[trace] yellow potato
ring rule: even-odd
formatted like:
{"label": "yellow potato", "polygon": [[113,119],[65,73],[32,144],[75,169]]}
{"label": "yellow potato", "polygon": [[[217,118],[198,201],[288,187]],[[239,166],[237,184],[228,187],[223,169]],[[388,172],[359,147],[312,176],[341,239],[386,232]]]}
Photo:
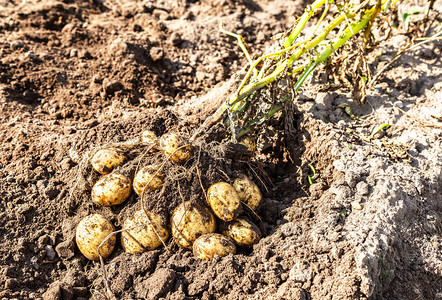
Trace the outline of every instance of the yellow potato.
{"label": "yellow potato", "polygon": [[141,195],[145,188],[152,190],[157,190],[162,188],[163,182],[163,176],[161,172],[154,176],[158,169],[158,167],[154,166],[146,166],[139,170],[134,178],[133,185],[134,190],[136,194]]}
{"label": "yellow potato", "polygon": [[214,217],[208,209],[195,203],[191,203],[189,200],[177,206],[171,218],[172,235],[174,238],[176,243],[180,246],[187,249],[191,249],[194,242],[201,235],[214,232],[216,228],[216,222]]}
{"label": "yellow potato", "polygon": [[237,193],[233,187],[229,184],[225,182],[219,182],[209,187],[207,194],[207,199],[212,209],[217,217],[224,221],[230,221],[237,217],[242,211],[241,201]]}
{"label": "yellow potato", "polygon": [[[76,242],[79,249],[84,256],[91,260],[99,260],[98,250],[98,246],[104,241],[106,237],[114,231],[114,226],[100,214],[93,214],[86,217],[79,222],[76,229]],[[107,258],[112,252],[116,243],[116,238],[115,235],[109,238],[100,248],[100,253],[103,258]]]}
{"label": "yellow potato", "polygon": [[195,257],[202,259],[212,259],[215,255],[222,256],[226,256],[231,253],[234,254],[236,253],[236,247],[232,239],[223,235],[216,233],[211,233],[203,235],[196,239],[193,245],[193,253]]}
{"label": "yellow potato", "polygon": [[[129,253],[142,252],[146,250],[153,250],[162,245],[166,241],[169,236],[169,233],[163,222],[161,215],[141,209],[141,210],[136,211],[133,217],[126,219],[123,225],[123,229],[136,228],[122,232],[121,237],[121,242],[124,250]],[[140,227],[135,227],[146,223],[147,225]]]}
{"label": "yellow potato", "polygon": [[91,160],[91,164],[94,170],[102,174],[108,174],[116,167],[122,164],[126,160],[126,156],[120,153],[114,149],[109,148],[107,149],[101,149],[96,152],[93,156]]}
{"label": "yellow potato", "polygon": [[154,152],[158,150],[158,138],[154,132],[150,130],[146,130],[142,132],[141,137],[141,142],[146,144],[153,147],[151,149],[149,152]]}
{"label": "yellow potato", "polygon": [[260,191],[256,184],[246,177],[242,176],[234,180],[233,186],[240,198],[240,200],[253,210],[256,210],[262,200],[262,196]]}
{"label": "yellow potato", "polygon": [[248,247],[255,244],[259,241],[261,237],[261,233],[258,227],[253,223],[247,219],[243,217],[239,217],[231,222],[220,224],[220,229],[221,233],[233,239],[238,246],[244,247]]}
{"label": "yellow potato", "polygon": [[100,178],[92,188],[92,201],[100,205],[107,206],[111,206],[120,204],[124,202],[131,194],[131,180],[127,177],[121,174],[115,173],[110,173]]}
{"label": "yellow potato", "polygon": [[180,149],[180,148],[186,144],[183,140],[178,134],[174,133],[169,133],[162,136],[160,140],[160,146],[164,153],[168,158],[171,154],[170,160],[180,163],[184,163],[192,157],[192,146],[188,145]]}

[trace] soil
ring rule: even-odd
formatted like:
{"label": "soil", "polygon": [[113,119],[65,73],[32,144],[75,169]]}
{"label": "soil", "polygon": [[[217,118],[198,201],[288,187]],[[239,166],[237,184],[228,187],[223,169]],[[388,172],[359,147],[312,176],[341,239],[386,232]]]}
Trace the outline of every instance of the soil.
{"label": "soil", "polygon": [[[181,167],[168,162],[169,182],[163,190],[148,195],[162,200],[150,204],[151,208],[169,212],[183,199],[203,203],[204,195],[198,176],[200,172],[203,188],[219,180],[231,180],[240,174],[246,174],[258,184],[264,196],[256,215],[249,214],[264,236],[252,249],[240,249],[237,254],[206,260],[195,259],[191,252],[172,245],[170,253],[163,248],[134,255],[125,254],[120,244],[105,263],[111,289],[117,299],[442,299],[442,93],[441,42],[433,41],[406,53],[384,72],[373,89],[367,91],[367,104],[358,106],[351,98],[351,90],[341,84],[325,92],[318,89],[324,74],[318,73],[296,98],[287,118],[274,118],[259,134],[257,155],[248,160],[244,159],[245,150],[236,144],[226,144],[222,137],[227,130],[223,125],[214,126],[196,142],[194,158]],[[99,263],[88,261],[77,249],[74,242],[75,227],[83,216],[100,212],[120,230],[124,218],[141,205],[136,194],[119,207],[101,208],[90,201],[89,188],[98,177],[87,165],[87,159],[96,147],[134,139],[146,128],[160,136],[174,130],[188,138],[204,118],[203,109],[192,105],[208,95],[225,93],[233,75],[247,64],[234,38],[218,33],[221,20],[226,29],[243,35],[255,58],[272,45],[271,37],[288,29],[309,2],[276,0],[133,1],[107,0],[24,1],[0,0],[0,217],[0,299],[104,299],[104,277]],[[374,73],[387,63],[400,48],[407,44],[425,14],[426,1],[410,0],[399,4],[397,28],[392,27],[392,36],[367,58]],[[425,32],[426,37],[440,31],[442,1],[437,0],[430,14],[430,26]],[[410,30],[406,31],[400,16],[415,10],[417,14],[410,14]],[[359,119],[352,118],[338,105],[347,104]],[[159,154],[145,161],[151,163],[162,159]],[[283,132],[286,126],[291,128],[289,137]],[[383,124],[391,125],[372,135]]]}

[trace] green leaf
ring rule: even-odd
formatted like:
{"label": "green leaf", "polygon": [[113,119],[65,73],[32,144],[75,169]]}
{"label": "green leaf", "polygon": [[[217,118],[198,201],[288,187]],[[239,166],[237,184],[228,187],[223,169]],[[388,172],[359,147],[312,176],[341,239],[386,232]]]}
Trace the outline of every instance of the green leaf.
{"label": "green leaf", "polygon": [[312,177],[308,176],[308,181],[310,185],[314,184],[314,179]]}
{"label": "green leaf", "polygon": [[403,18],[405,30],[408,31],[410,20],[409,18],[410,14],[408,13],[404,13]]}

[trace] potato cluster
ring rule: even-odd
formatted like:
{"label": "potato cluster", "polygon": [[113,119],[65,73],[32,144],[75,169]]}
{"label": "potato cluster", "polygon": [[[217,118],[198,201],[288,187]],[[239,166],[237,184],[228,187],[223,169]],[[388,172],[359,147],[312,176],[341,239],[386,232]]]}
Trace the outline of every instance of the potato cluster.
{"label": "potato cluster", "polygon": [[[206,198],[209,208],[190,201],[185,201],[178,205],[173,212],[168,225],[166,219],[154,212],[143,209],[138,210],[124,221],[121,232],[121,245],[126,252],[131,254],[155,249],[165,244],[171,234],[174,243],[183,248],[192,250],[195,256],[202,259],[212,258],[216,255],[223,256],[236,253],[236,247],[249,247],[259,241],[261,234],[257,226],[244,216],[240,216],[245,206],[252,210],[256,210],[262,198],[259,188],[247,177],[239,177],[231,184],[224,182],[219,182],[208,187]],[[144,166],[135,173],[132,179],[118,171],[117,167],[123,164],[127,159],[126,155],[117,149],[111,148],[105,148],[96,151],[90,162],[93,169],[103,175],[94,185],[91,192],[92,201],[96,204],[103,206],[111,206],[123,204],[131,195],[133,191],[141,197],[146,190],[157,190],[162,188],[164,181],[164,175],[159,165],[150,165]],[[111,235],[115,230],[112,224],[105,218],[97,213],[85,217],[78,225],[76,231],[76,241],[79,249],[89,260],[98,260],[100,256],[104,258],[110,256],[116,244],[116,234]],[[159,138],[151,131],[147,130],[142,133],[139,141],[144,145],[149,147],[149,152],[161,150],[166,158],[175,163],[184,163],[192,157],[192,147],[186,144],[178,134],[174,133],[166,134]],[[98,253],[98,246],[100,246],[100,255]],[[216,233],[217,225],[218,218],[218,233]]]}

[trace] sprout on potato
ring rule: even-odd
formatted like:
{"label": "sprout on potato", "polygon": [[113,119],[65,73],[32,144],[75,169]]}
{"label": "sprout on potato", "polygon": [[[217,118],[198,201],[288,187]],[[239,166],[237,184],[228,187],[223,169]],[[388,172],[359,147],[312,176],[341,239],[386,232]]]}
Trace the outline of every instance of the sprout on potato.
{"label": "sprout on potato", "polygon": [[196,203],[192,203],[189,201],[185,201],[176,207],[171,218],[172,235],[174,238],[176,243],[183,248],[191,249],[194,242],[201,235],[214,232],[216,228],[216,222],[214,217],[208,209]]}
{"label": "sprout on potato", "polygon": [[[114,231],[114,226],[105,218],[99,214],[93,214],[86,217],[79,222],[76,229],[76,242],[79,249],[84,256],[91,260],[99,260],[98,247],[106,238],[110,234]],[[116,243],[116,236],[111,236],[100,248],[100,253],[103,258],[107,258],[112,252]]]}
{"label": "sprout on potato", "polygon": [[134,178],[133,185],[134,190],[136,194],[141,195],[145,188],[152,190],[156,190],[161,189],[163,184],[162,173],[160,172],[157,173],[158,167],[150,165],[144,167],[138,171]]}
{"label": "sprout on potato", "polygon": [[234,219],[242,212],[242,208],[240,199],[237,193],[233,187],[229,184],[225,182],[220,182],[210,186],[207,192],[207,199],[209,204],[217,217],[224,221],[230,221]]}
{"label": "sprout on potato", "polygon": [[93,156],[91,160],[91,164],[94,170],[104,175],[109,173],[116,167],[122,164],[126,160],[126,156],[120,153],[116,150],[111,148],[104,148],[106,149],[101,149],[96,152]]}
{"label": "sprout on potato", "polygon": [[105,206],[111,206],[120,204],[124,202],[131,194],[131,180],[127,177],[121,174],[117,173],[110,173],[100,178],[92,188],[92,201],[97,204]]}
{"label": "sprout on potato", "polygon": [[[142,252],[146,250],[154,250],[165,242],[169,236],[169,233],[163,222],[161,215],[141,209],[141,210],[136,211],[133,217],[126,219],[123,225],[123,229],[130,229],[121,233],[121,242],[124,250],[129,253]],[[141,226],[142,224],[146,224],[145,226]]]}
{"label": "sprout on potato", "polygon": [[258,227],[253,223],[244,217],[240,217],[230,222],[220,224],[220,230],[222,234],[231,238],[235,241],[236,244],[242,247],[249,247],[254,244],[255,244],[259,241],[261,237],[261,233]]}
{"label": "sprout on potato", "polygon": [[256,210],[262,200],[262,196],[260,191],[256,184],[246,177],[243,176],[236,179],[233,184],[233,188],[235,189],[239,196],[241,201],[253,210]]}
{"label": "sprout on potato", "polygon": [[192,148],[190,145],[186,145],[183,140],[178,134],[174,133],[170,133],[163,135],[160,139],[160,147],[164,152],[165,156],[170,157],[169,159],[175,162],[182,163],[186,162],[188,160],[192,157]]}
{"label": "sprout on potato", "polygon": [[202,259],[212,259],[215,255],[222,256],[226,256],[231,253],[234,254],[236,253],[236,247],[232,239],[226,236],[216,233],[211,233],[203,235],[196,239],[193,245],[193,253],[195,257]]}

